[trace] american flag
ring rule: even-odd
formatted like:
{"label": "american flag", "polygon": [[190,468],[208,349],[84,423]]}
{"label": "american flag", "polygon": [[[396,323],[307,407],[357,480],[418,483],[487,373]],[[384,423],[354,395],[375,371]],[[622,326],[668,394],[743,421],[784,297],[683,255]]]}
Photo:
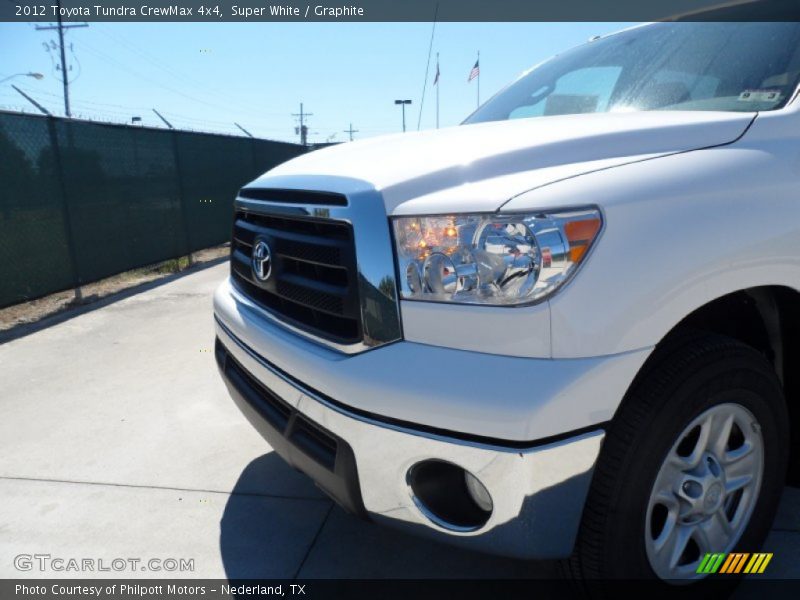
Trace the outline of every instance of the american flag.
{"label": "american flag", "polygon": [[474,79],[479,76],[480,72],[479,63],[479,59],[478,59],[470,72],[468,79],[468,82],[470,82]]}
{"label": "american flag", "polygon": [[439,79],[440,75],[439,65],[437,61],[437,68],[435,76],[433,83],[434,86],[438,84]]}

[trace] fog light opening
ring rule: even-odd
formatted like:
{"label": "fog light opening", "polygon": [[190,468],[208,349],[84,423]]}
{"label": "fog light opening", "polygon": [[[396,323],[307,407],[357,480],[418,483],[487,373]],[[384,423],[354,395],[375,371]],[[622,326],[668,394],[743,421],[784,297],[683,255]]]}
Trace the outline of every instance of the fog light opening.
{"label": "fog light opening", "polygon": [[473,475],[464,469],[454,464],[439,460],[426,460],[416,464],[409,469],[407,479],[415,503],[422,513],[430,520],[441,527],[456,531],[474,531],[485,525],[492,513],[493,501],[486,487]]}
{"label": "fog light opening", "polygon": [[493,509],[493,502],[485,486],[473,475],[466,471],[464,473],[465,483],[469,494],[471,498],[480,509],[490,514]]}

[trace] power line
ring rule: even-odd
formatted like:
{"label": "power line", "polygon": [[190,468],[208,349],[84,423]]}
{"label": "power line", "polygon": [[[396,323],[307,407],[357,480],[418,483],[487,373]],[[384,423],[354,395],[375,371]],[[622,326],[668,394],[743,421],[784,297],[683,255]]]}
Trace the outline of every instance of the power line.
{"label": "power line", "polygon": [[[152,107],[119,104],[115,103],[70,99],[74,116],[107,122],[127,123],[132,114],[153,112]],[[232,120],[218,120],[186,116],[175,112],[161,109],[157,111],[174,127],[203,131],[232,133],[235,128]],[[273,121],[255,116],[246,117],[254,122],[255,129],[248,127],[253,135],[260,135],[266,138],[290,140],[279,134],[287,132],[284,127],[273,127]],[[22,90],[38,97],[42,95],[54,100],[61,96],[50,92],[42,91],[23,86]],[[366,131],[371,134],[391,132],[390,128],[353,129],[353,134]],[[0,89],[0,98],[17,96],[8,89]],[[304,124],[307,129],[307,141],[311,134],[306,119],[310,114],[303,109]],[[321,130],[330,132],[334,128],[322,126]],[[159,121],[150,126],[160,126],[163,121]],[[14,110],[20,108],[19,104],[13,103]],[[82,112],[90,114],[77,114]]]}
{"label": "power line", "polygon": [[[131,67],[117,54],[112,55],[89,43],[84,39],[75,45],[92,55],[141,80],[196,103],[207,106],[228,111],[237,106],[235,100],[216,92],[216,97],[220,98],[224,104],[204,99],[186,91],[186,86],[177,89]],[[206,86],[173,69],[123,37],[105,30],[106,26],[102,24],[95,29],[120,47],[174,78],[193,83],[190,89],[194,89],[195,85]],[[100,113],[124,115],[126,122],[130,110],[151,112],[149,107],[129,107],[118,104],[89,101],[75,101],[70,98],[70,107],[83,105],[89,111]],[[264,116],[282,114],[277,112],[265,112],[262,106],[252,107],[241,101],[238,106],[254,114],[248,114],[246,118],[252,121],[272,122]],[[227,130],[232,128],[231,121],[211,121],[207,119],[193,119],[177,116],[179,120],[196,122],[206,127],[216,122]],[[297,131],[307,144],[309,135],[307,119],[311,114],[303,112],[302,124]],[[94,106],[117,108],[126,112],[124,113],[108,109],[100,110]],[[285,131],[281,128],[260,127],[264,130],[275,131]],[[204,88],[203,95],[212,92],[208,88]],[[164,111],[164,115],[170,114]]]}
{"label": "power line", "polygon": [[[127,118],[131,112],[144,111],[150,111],[154,109],[142,106],[132,106],[84,100],[71,100],[71,104],[77,106],[82,106],[87,110],[91,110],[100,113],[115,115],[123,115]],[[189,117],[163,110],[161,114],[173,117],[180,120],[189,121],[202,124],[215,124],[219,125],[230,126],[230,121],[221,121],[202,118],[203,119]],[[59,99],[59,95],[44,91],[34,90],[23,86],[22,89],[32,94],[43,95]],[[261,129],[273,131],[285,131],[284,128],[271,127],[273,128],[260,127]],[[0,89],[0,95],[14,95],[4,90]],[[107,107],[115,108],[120,110],[111,110]],[[257,122],[262,120],[256,117]]]}
{"label": "power line", "polygon": [[[215,121],[185,117],[164,111],[162,113],[177,130],[196,132],[204,132],[215,134],[231,135],[235,133],[234,129],[235,125],[231,122]],[[75,107],[73,111],[73,118],[90,121],[124,125],[129,124],[131,115],[137,113],[135,108],[128,111],[108,111],[91,108],[89,114],[81,114],[80,109],[81,102],[72,102]],[[292,140],[280,135],[258,132],[276,132],[285,133],[285,128],[272,128],[259,126],[254,130],[253,137],[275,141],[291,142]],[[30,112],[26,106],[8,100],[0,100],[0,109],[25,113]],[[372,134],[382,134],[393,132],[387,129],[371,129],[365,130],[358,130],[354,129],[354,133],[361,131],[368,131]],[[7,95],[8,91],[0,90],[0,95]],[[150,124],[149,127],[156,127],[158,124]]]}
{"label": "power line", "polygon": [[105,29],[105,23],[102,28],[98,27],[98,31],[114,42],[123,46],[130,52],[174,78],[182,80],[189,83],[202,93],[211,96],[215,96],[218,100],[223,101],[228,109],[232,104],[248,111],[256,111],[260,114],[276,116],[284,114],[277,112],[264,112],[263,107],[259,105],[242,102],[240,97],[233,99],[226,95],[219,93],[215,88],[209,88],[207,84],[191,77],[167,65],[129,40],[117,33],[113,34]]}
{"label": "power line", "polygon": [[429,73],[430,62],[435,33],[439,7],[439,1],[436,4],[430,40],[423,87],[420,104],[417,129],[419,131],[421,125],[421,121],[428,79]]}
{"label": "power line", "polygon": [[[224,105],[206,101],[166,85],[131,68],[112,57],[82,41],[80,45],[86,51],[135,76],[156,86],[199,104],[205,105],[213,108],[226,110],[230,110],[230,105]],[[205,119],[193,119],[201,123],[210,123],[215,122]],[[230,128],[230,121],[217,121],[216,123],[223,124]],[[142,110],[150,110],[143,107],[138,108]],[[253,119],[252,115],[248,115],[248,118]],[[169,114],[165,110],[163,114]],[[260,112],[262,115],[267,113]],[[282,114],[280,113],[270,113],[273,114]]]}
{"label": "power line", "polygon": [[220,105],[207,102],[189,95],[179,90],[175,89],[149,77],[144,75],[120,62],[114,58],[95,48],[84,42],[80,42],[80,47],[99,58],[106,61],[115,66],[133,75],[138,78],[148,82],[158,87],[179,95],[184,98],[192,101],[201,104],[214,108],[225,108]]}
{"label": "power line", "polygon": [[[194,131],[205,131],[211,133],[233,134],[236,128],[230,121],[211,121],[204,119],[194,119],[190,117],[186,117],[163,111],[164,118],[170,117],[166,120],[181,130]],[[131,115],[138,113],[139,109],[131,107],[125,111],[96,109],[95,107],[87,108],[90,114],[85,115],[81,113],[81,101],[73,102],[73,118],[79,118],[88,120],[121,124],[128,124]],[[259,127],[259,131],[266,133],[258,136],[264,139],[268,139],[290,141],[277,135],[271,135],[266,132],[280,132],[285,133],[285,128],[277,128]],[[19,104],[3,99],[0,103],[1,107],[11,110],[26,112],[26,108]],[[8,96],[11,92],[7,90],[0,90],[0,96]],[[43,109],[49,113],[46,108],[40,105],[39,112]],[[146,109],[139,107],[142,111],[150,111],[153,109]],[[22,94],[26,90],[22,89],[18,92]]]}
{"label": "power line", "polygon": [[[77,100],[71,99],[71,104],[79,104],[96,106],[107,107],[120,108],[128,110],[149,110],[145,107],[137,106],[138,107],[131,106],[127,106],[116,104],[84,100]],[[23,89],[31,93],[35,93],[38,95],[45,95],[54,98],[61,98],[61,95],[49,92],[31,89],[23,86]],[[2,93],[1,89],[0,93]]]}
{"label": "power line", "polygon": [[156,86],[171,92],[196,103],[201,104],[218,109],[229,109],[231,106],[206,101],[164,84],[131,68],[105,53],[97,49],[83,41],[79,45],[80,47],[99,58],[135,76]]}

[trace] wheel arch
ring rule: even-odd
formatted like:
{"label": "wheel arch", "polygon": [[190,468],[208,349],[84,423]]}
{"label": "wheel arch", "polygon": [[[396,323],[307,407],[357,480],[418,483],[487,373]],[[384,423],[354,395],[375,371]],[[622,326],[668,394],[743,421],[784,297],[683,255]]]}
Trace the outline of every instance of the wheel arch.
{"label": "wheel arch", "polygon": [[[753,347],[764,355],[772,365],[783,388],[790,419],[791,442],[788,480],[793,483],[800,483],[800,291],[786,286],[769,285],[747,288],[726,294],[710,301],[694,310],[669,330],[656,347],[663,344],[685,330],[700,330],[727,336]],[[640,370],[640,374],[648,369],[649,358]]]}

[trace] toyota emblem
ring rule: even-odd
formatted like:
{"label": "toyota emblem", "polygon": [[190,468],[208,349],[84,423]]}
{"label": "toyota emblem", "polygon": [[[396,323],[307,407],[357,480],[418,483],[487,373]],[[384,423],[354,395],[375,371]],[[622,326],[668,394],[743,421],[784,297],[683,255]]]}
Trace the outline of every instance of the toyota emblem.
{"label": "toyota emblem", "polygon": [[259,238],[253,247],[251,259],[251,267],[255,278],[259,281],[263,282],[267,280],[270,276],[272,268],[271,249],[265,240]]}

